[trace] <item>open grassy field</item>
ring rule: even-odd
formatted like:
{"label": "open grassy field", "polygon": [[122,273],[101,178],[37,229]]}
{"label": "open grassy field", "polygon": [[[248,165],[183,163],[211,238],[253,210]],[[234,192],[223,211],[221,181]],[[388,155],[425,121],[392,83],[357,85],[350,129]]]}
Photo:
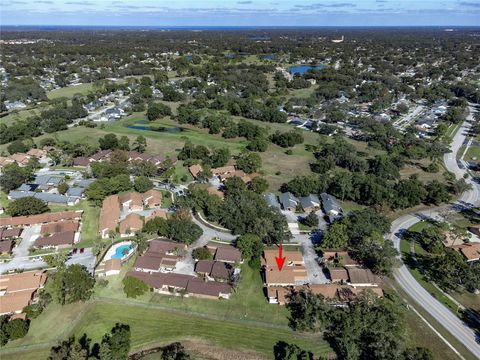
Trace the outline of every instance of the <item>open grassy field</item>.
{"label": "open grassy field", "polygon": [[36,107],[28,109],[18,110],[14,111],[10,113],[6,116],[0,118],[0,123],[4,123],[7,125],[9,125],[16,121],[19,121],[27,119],[27,118],[32,116],[39,115],[45,105],[40,105]]}
{"label": "open grassy field", "polygon": [[47,92],[47,96],[50,100],[53,99],[64,97],[71,99],[76,94],[86,95],[89,92],[93,90],[93,85],[90,83],[85,83],[75,86],[70,86],[57,89]]}

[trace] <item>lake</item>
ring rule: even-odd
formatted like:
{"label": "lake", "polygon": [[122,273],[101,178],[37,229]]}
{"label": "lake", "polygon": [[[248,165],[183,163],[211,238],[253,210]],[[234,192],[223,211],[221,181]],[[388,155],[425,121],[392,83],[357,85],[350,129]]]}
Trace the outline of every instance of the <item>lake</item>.
{"label": "lake", "polygon": [[288,68],[288,71],[293,74],[298,74],[302,75],[306,73],[309,70],[321,70],[325,68],[325,66],[323,65],[298,65],[296,66],[292,66]]}
{"label": "lake", "polygon": [[170,127],[172,128],[164,127],[157,127],[159,128],[141,125],[130,125],[126,127],[128,128],[137,130],[148,131],[163,132],[174,133],[178,133],[183,131],[183,128],[177,127]]}

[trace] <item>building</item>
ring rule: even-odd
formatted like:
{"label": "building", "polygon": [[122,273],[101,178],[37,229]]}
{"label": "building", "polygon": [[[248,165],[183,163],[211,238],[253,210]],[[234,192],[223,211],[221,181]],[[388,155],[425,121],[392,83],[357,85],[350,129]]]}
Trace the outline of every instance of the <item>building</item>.
{"label": "building", "polygon": [[460,251],[463,256],[464,256],[467,262],[471,262],[480,260],[480,243],[470,243],[462,246],[461,245]]}
{"label": "building", "polygon": [[196,164],[189,167],[189,171],[195,180],[196,179],[197,179],[199,173],[203,171],[203,169],[201,165]]}
{"label": "building", "polygon": [[222,282],[229,281],[232,277],[234,270],[232,264],[219,261],[205,260],[199,260],[195,265],[195,272],[202,275],[206,277],[207,280],[214,280]]}
{"label": "building", "polygon": [[299,199],[300,203],[300,205],[304,211],[304,212],[309,213],[313,211],[315,211],[319,209],[321,204],[319,199],[317,195],[313,194],[311,194],[306,197],[302,197]]}
{"label": "building", "polygon": [[119,224],[119,228],[120,236],[123,237],[127,237],[132,235],[143,228],[143,221],[140,215],[133,213],[129,213]]}
{"label": "building", "polygon": [[120,273],[122,263],[120,259],[110,259],[105,261],[104,270],[104,276],[108,276],[117,275]]}
{"label": "building", "polygon": [[145,217],[145,223],[148,222],[148,221],[158,217],[162,218],[166,220],[167,218],[167,213],[163,210],[159,209],[155,209],[151,214]]}
{"label": "building", "polygon": [[162,198],[162,194],[161,192],[157,190],[152,189],[142,194],[143,202],[144,205],[149,208],[158,207],[162,206],[161,205]]}
{"label": "building", "polygon": [[89,166],[90,162],[90,161],[88,158],[84,157],[77,157],[73,158],[73,167],[78,167],[85,168]]}
{"label": "building", "polygon": [[357,267],[348,267],[347,270],[349,279],[348,283],[354,287],[378,287],[381,282],[381,278],[376,275],[372,273],[369,269]]}
{"label": "building", "polygon": [[241,252],[236,248],[232,246],[227,245],[225,246],[220,246],[216,247],[215,255],[214,257],[215,261],[220,261],[230,263],[241,263],[243,262]]}
{"label": "building", "polygon": [[39,289],[43,288],[47,279],[46,273],[42,271],[34,271],[30,272],[27,272],[4,275],[0,275],[0,315],[9,314],[17,314],[22,312],[23,308],[35,302],[37,298]]}
{"label": "building", "polygon": [[68,220],[64,221],[54,222],[42,225],[41,228],[40,233],[45,236],[49,234],[59,233],[64,232],[71,231],[76,232],[79,228],[80,224],[78,221],[74,220]]}
{"label": "building", "polygon": [[320,196],[321,197],[323,210],[327,216],[330,222],[332,222],[336,219],[342,216],[343,212],[342,208],[338,202],[335,197],[326,193],[321,193]]}
{"label": "building", "polygon": [[185,244],[178,243],[157,239],[149,242],[149,246],[146,252],[142,255],[138,257],[134,265],[134,270],[141,272],[170,272],[174,270],[177,262],[180,258],[179,254],[188,248]]}
{"label": "building", "polygon": [[120,216],[120,210],[119,199],[117,195],[110,195],[103,200],[102,207],[100,214],[99,223],[99,231],[102,238],[107,238],[110,232],[115,232],[118,224],[118,220]]}
{"label": "building", "polygon": [[125,194],[120,196],[119,199],[121,205],[124,211],[125,210],[135,211],[139,211],[143,210],[143,207],[144,201],[141,194],[136,192],[129,192]]}
{"label": "building", "polygon": [[289,192],[284,192],[286,193],[281,193],[279,197],[280,203],[281,203],[284,210],[293,211],[295,211],[297,207],[299,204],[299,199]]}
{"label": "building", "polygon": [[49,236],[42,236],[36,239],[32,247],[39,248],[53,248],[58,249],[71,247],[76,241],[76,235],[75,231],[67,231],[55,233]]}
{"label": "building", "polygon": [[280,271],[275,260],[278,255],[278,250],[264,250],[262,262],[262,266],[264,273],[264,282],[267,287],[282,287],[306,284],[308,278],[304,263],[303,256],[300,251],[284,251],[283,255],[285,259],[284,265]]}
{"label": "building", "polygon": [[0,240],[15,239],[20,237],[23,231],[23,228],[0,228]]}
{"label": "building", "polygon": [[349,279],[348,273],[346,269],[342,267],[337,267],[333,268],[329,268],[328,270],[331,281],[335,283],[346,283]]}
{"label": "building", "polygon": [[268,206],[274,207],[280,209],[281,207],[279,202],[278,201],[277,196],[273,193],[265,193],[264,196],[265,202],[266,202]]}
{"label": "building", "polygon": [[224,199],[224,193],[216,187],[215,186],[211,186],[206,189],[209,194],[212,195],[218,196],[219,198]]}
{"label": "building", "polygon": [[77,210],[73,211],[66,211],[60,212],[46,213],[35,215],[4,218],[0,218],[0,226],[11,226],[9,227],[26,226],[39,225],[57,221],[68,220],[81,220],[83,210]]}
{"label": "building", "polygon": [[7,255],[11,254],[14,244],[15,243],[11,240],[1,240],[0,243],[0,255]]}

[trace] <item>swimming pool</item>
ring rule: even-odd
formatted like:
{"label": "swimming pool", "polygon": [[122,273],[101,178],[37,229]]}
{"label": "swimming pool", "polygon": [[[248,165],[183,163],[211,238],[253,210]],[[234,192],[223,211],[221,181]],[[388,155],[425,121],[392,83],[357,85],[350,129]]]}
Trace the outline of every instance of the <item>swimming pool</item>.
{"label": "swimming pool", "polygon": [[133,247],[131,247],[133,246],[129,244],[127,245],[122,245],[118,247],[115,249],[115,253],[110,257],[113,259],[121,259],[129,253]]}

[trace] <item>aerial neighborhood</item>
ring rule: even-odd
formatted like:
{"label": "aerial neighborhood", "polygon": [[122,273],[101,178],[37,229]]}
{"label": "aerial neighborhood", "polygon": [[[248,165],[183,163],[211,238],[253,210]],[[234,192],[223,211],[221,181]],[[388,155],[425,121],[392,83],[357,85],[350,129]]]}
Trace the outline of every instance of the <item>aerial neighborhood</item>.
{"label": "aerial neighborhood", "polygon": [[[2,32],[0,64],[0,359],[21,359],[389,359],[412,360],[479,358],[478,329],[480,321],[480,109],[479,28],[377,29],[352,28],[178,29],[9,27]],[[306,11],[306,5],[297,4],[295,13]],[[320,10],[335,6],[321,4],[313,5]],[[240,11],[250,2],[237,2]]]}

